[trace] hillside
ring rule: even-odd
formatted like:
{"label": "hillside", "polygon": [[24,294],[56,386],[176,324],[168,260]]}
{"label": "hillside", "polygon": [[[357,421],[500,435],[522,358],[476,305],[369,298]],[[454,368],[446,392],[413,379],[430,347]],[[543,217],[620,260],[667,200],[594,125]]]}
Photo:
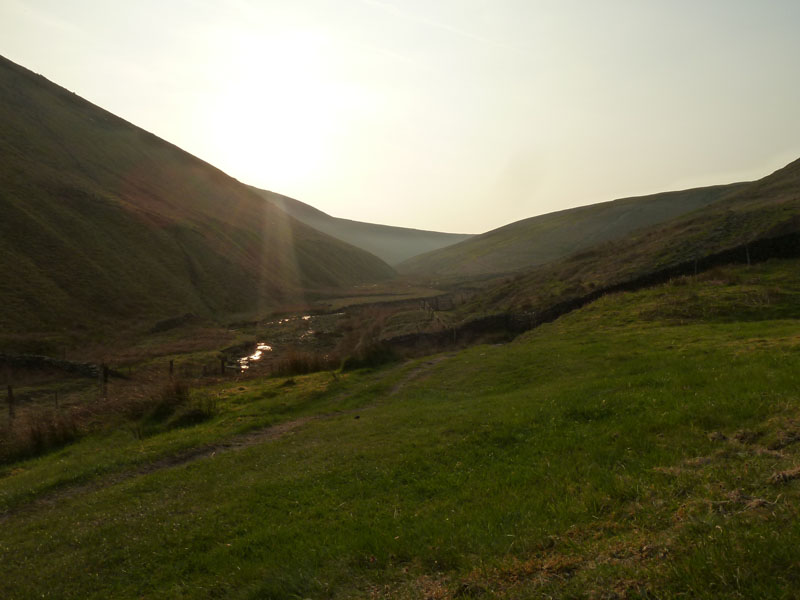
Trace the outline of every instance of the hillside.
{"label": "hillside", "polygon": [[[800,504],[800,338],[800,263],[796,260],[726,268],[637,292],[611,295],[507,344],[480,346],[374,370],[284,378],[238,379],[195,388],[184,405],[127,426],[96,433],[37,458],[4,465],[0,471],[0,554],[5,598],[275,598],[387,599],[528,598],[792,598],[800,584],[800,528],[796,517]],[[125,382],[114,383],[108,392],[113,401]]]}
{"label": "hillside", "polygon": [[551,262],[602,242],[623,237],[635,230],[669,220],[717,201],[729,193],[741,188],[743,184],[732,184],[623,199],[560,211],[515,222],[454,245],[409,259],[396,267],[401,273],[429,277],[469,277],[515,272]]}
{"label": "hillside", "polygon": [[525,309],[542,310],[555,303],[585,296],[607,287],[641,279],[645,280],[656,274],[685,273],[703,269],[721,262],[759,260],[778,254],[797,256],[800,252],[800,159],[762,179],[740,187],[713,204],[663,224],[640,230],[622,239],[597,245],[565,258],[518,275],[513,279],[490,289],[477,301],[481,308],[472,307],[468,310]]}
{"label": "hillside", "polygon": [[300,221],[318,230],[372,253],[391,265],[396,265],[414,256],[446,247],[473,237],[467,234],[456,234],[374,224],[333,217],[309,205],[291,198],[256,188],[251,189]]}
{"label": "hillside", "polygon": [[99,325],[152,319],[189,312],[210,316],[269,309],[283,303],[299,301],[324,289],[392,277],[393,270],[378,258],[306,226],[266,202],[243,185],[208,164],[8,60],[0,59],[0,273],[0,300],[5,308],[0,314],[0,331],[13,332],[93,330]]}

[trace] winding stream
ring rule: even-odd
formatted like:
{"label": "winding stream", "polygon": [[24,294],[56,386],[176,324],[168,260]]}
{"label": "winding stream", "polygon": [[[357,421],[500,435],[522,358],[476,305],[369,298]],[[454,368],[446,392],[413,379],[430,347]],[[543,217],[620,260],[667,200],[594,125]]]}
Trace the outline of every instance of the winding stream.
{"label": "winding stream", "polygon": [[239,366],[242,371],[249,369],[251,362],[260,361],[266,352],[272,352],[273,348],[269,345],[260,341],[256,346],[256,350],[250,355],[239,358],[238,361]]}
{"label": "winding stream", "polygon": [[[241,372],[249,369],[265,357],[274,352],[274,348],[272,343],[260,341],[255,344],[255,348],[252,353],[238,358],[235,362],[238,366]],[[305,331],[298,332],[297,339],[302,340],[314,335],[315,331],[311,326],[315,317],[311,315],[303,315],[305,316],[288,317],[265,323],[264,326],[274,328],[284,326],[293,322],[303,321],[306,324]],[[332,316],[340,316],[344,313],[337,313]]]}

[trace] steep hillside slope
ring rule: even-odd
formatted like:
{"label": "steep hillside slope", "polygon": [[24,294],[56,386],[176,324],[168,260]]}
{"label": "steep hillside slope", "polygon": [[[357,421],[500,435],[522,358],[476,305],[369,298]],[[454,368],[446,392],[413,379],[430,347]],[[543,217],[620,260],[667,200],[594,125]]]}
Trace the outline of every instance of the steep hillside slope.
{"label": "steep hillside slope", "polygon": [[319,289],[390,277],[393,269],[374,256],[310,228],[267,203],[243,185],[204,162],[5,59],[0,59],[0,272],[1,330],[14,331],[91,328],[101,320],[142,319],[192,311],[206,316],[254,310],[296,300]]}
{"label": "steep hillside slope", "polygon": [[724,196],[720,201],[664,224],[641,230],[623,239],[598,245],[561,260],[532,270],[486,292],[480,300],[484,307],[502,308],[525,307],[541,310],[553,304],[590,294],[595,290],[657,275],[698,270],[728,261],[746,262],[750,259],[759,260],[774,255],[800,255],[800,159],[768,176]]}
{"label": "steep hillside slope", "polygon": [[397,266],[401,273],[428,276],[475,276],[513,272],[554,261],[577,251],[607,240],[620,238],[637,229],[663,222],[713,203],[744,184],[732,184],[623,199],[560,211],[519,221],[472,238],[456,245],[415,257]]}
{"label": "steep hillside slope", "polygon": [[446,247],[473,237],[468,234],[455,234],[367,223],[334,217],[300,201],[268,191],[251,188],[295,218],[318,230],[363,249],[377,256],[391,265],[395,265],[414,256]]}

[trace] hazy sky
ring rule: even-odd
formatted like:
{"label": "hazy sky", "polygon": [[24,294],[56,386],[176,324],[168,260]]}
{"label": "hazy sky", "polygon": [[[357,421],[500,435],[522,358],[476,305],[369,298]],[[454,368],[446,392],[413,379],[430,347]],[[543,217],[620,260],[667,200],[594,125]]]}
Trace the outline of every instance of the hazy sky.
{"label": "hazy sky", "polygon": [[523,218],[568,207],[672,189],[761,177],[800,156],[800,0],[175,0],[0,0],[0,53],[217,166],[239,180],[300,199],[333,215],[373,222],[458,232],[480,232]]}

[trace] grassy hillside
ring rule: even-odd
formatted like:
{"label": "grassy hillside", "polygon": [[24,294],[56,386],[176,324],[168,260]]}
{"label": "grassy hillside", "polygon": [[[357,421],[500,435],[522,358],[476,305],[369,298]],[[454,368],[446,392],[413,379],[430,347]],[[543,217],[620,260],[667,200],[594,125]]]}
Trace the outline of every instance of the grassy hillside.
{"label": "grassy hillside", "polygon": [[622,239],[595,246],[563,259],[530,271],[491,289],[483,295],[478,303],[481,307],[472,306],[469,310],[486,310],[516,308],[540,310],[555,303],[589,294],[598,289],[628,281],[681,265],[691,268],[694,261],[702,268],[705,257],[738,248],[736,260],[746,261],[749,244],[800,232],[800,159],[762,179],[726,195],[717,202],[664,224],[638,231]]}
{"label": "grassy hillside", "polygon": [[464,242],[409,259],[397,266],[400,272],[420,276],[468,277],[514,272],[551,262],[602,242],[625,237],[634,230],[667,221],[717,201],[730,192],[741,188],[743,184],[732,184],[623,199],[560,211],[519,221],[472,238]]}
{"label": "grassy hillside", "polygon": [[217,169],[11,62],[0,58],[0,249],[0,303],[0,328],[4,333],[92,329],[104,322],[136,321],[192,312],[205,316],[259,310],[294,301],[321,289],[390,277],[394,271],[377,258],[296,221]]}
{"label": "grassy hillside", "polygon": [[391,265],[395,265],[416,255],[446,247],[473,237],[472,235],[446,233],[367,223],[333,217],[302,202],[268,191],[251,188],[257,193],[297,219],[318,230],[363,249],[377,256]]}
{"label": "grassy hillside", "polygon": [[724,268],[648,290],[609,296],[506,345],[478,347],[376,370],[281,379],[245,379],[193,391],[192,403],[215,402],[215,416],[196,425],[168,417],[146,430],[129,428],[92,436],[40,458],[6,465],[0,473],[0,559],[5,599],[57,596],[63,598],[569,598],[791,598],[799,585],[800,529],[796,516],[800,506],[800,263],[774,261],[756,266]]}

